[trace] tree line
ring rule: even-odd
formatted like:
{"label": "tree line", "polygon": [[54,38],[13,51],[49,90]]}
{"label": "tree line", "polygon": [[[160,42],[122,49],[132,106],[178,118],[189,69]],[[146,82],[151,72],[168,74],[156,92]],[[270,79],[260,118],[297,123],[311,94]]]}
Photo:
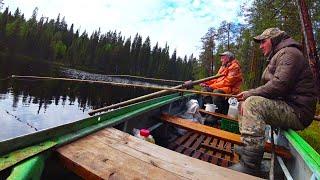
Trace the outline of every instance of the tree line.
{"label": "tree line", "polygon": [[184,80],[192,78],[192,66],[196,60],[192,55],[189,57],[185,56],[182,58],[177,56],[176,49],[170,56],[169,51],[169,46],[166,44],[164,48],[159,46],[157,42],[152,48],[149,36],[143,42],[143,38],[137,33],[133,39],[124,37],[121,32],[113,31],[102,33],[100,29],[95,31],[89,36],[86,31],[80,34],[79,30],[75,30],[73,24],[68,28],[65,18],[58,15],[56,19],[50,19],[46,17],[41,17],[37,21],[37,16],[38,8],[35,8],[30,19],[26,20],[23,13],[17,8],[13,14],[6,8],[0,15],[0,51],[8,55],[20,55],[30,57],[34,59],[48,61],[61,64],[73,68],[91,69],[91,70],[105,74],[126,74],[150,77]]}
{"label": "tree line", "polygon": [[[282,30],[286,31],[293,38],[304,46],[304,39],[301,26],[297,1],[285,0],[254,0],[250,6],[243,4],[239,16],[245,19],[245,23],[242,24],[237,22],[222,22],[219,27],[211,27],[203,37],[202,40],[203,44],[199,59],[199,67],[204,67],[206,68],[198,71],[200,76],[207,76],[211,71],[212,64],[217,67],[220,66],[219,56],[217,54],[226,50],[229,50],[235,53],[236,57],[241,63],[244,79],[243,89],[253,88],[259,85],[262,72],[266,65],[266,61],[259,49],[259,45],[253,42],[253,37],[262,33],[266,29],[272,27],[278,27]],[[309,10],[309,14],[312,22],[316,44],[320,44],[320,0],[306,0],[307,5]],[[318,46],[318,54],[320,52]]]}
{"label": "tree line", "polygon": [[[79,30],[74,30],[73,23],[69,29],[64,19],[59,15],[55,20],[42,17],[37,22],[37,8],[33,11],[33,15],[29,20],[25,20],[24,16],[18,9],[12,14],[6,9],[0,15],[0,51],[4,51],[8,54],[20,54],[42,60],[46,60],[63,64],[74,68],[81,67],[89,68],[107,74],[128,74],[159,78],[182,80],[197,79],[205,77],[216,73],[220,66],[220,58],[218,54],[224,51],[229,50],[235,53],[236,57],[241,63],[244,79],[243,89],[252,88],[259,85],[262,72],[267,63],[259,49],[258,44],[252,42],[252,37],[262,33],[266,28],[273,27],[278,27],[286,32],[297,41],[304,45],[304,38],[302,33],[298,7],[296,1],[286,0],[254,0],[250,5],[246,4],[242,5],[239,17],[245,19],[244,23],[223,21],[218,27],[210,27],[207,32],[201,39],[202,44],[199,59],[192,56],[182,58],[177,56],[176,49],[170,56],[168,44],[163,48],[157,44],[151,48],[149,36],[143,41],[141,36],[138,34],[132,39],[123,37],[121,32],[111,31],[103,34],[100,30],[95,31],[89,36],[85,30],[80,36]],[[316,0],[306,0],[309,9],[309,13],[312,21],[316,44],[320,44],[320,1]]]}

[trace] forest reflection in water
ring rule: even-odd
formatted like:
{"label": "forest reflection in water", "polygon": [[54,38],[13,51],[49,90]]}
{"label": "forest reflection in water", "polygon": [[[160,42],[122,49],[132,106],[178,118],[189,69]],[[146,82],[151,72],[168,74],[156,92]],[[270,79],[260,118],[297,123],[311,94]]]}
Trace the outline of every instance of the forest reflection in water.
{"label": "forest reflection in water", "polygon": [[26,79],[22,80],[10,79],[5,78],[12,75],[33,75],[38,76],[67,77],[59,67],[48,64],[36,63],[32,61],[0,57],[0,121],[1,125],[0,130],[0,141],[14,137],[48,128],[89,117],[88,112],[94,109],[126,100],[152,92],[136,88],[127,88],[111,86],[104,84],[100,84],[80,82],[69,82],[57,80],[34,80]]}

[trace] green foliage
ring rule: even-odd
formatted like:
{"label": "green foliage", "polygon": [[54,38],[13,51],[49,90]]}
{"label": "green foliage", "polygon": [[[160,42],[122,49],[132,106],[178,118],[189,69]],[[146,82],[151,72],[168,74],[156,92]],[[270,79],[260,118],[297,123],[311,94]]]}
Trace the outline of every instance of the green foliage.
{"label": "green foliage", "polygon": [[320,122],[318,121],[313,121],[313,122],[309,127],[302,131],[299,131],[298,134],[304,139],[320,154],[320,139],[319,141],[320,134],[320,130],[319,132],[320,126]]}
{"label": "green foliage", "polygon": [[56,19],[49,19],[43,16],[37,21],[38,8],[34,8],[31,19],[25,20],[23,15],[18,8],[13,15],[7,8],[4,12],[0,14],[0,51],[13,55],[17,54],[40,60],[50,60],[55,63],[60,63],[75,68],[79,67],[94,70],[108,74],[127,74],[169,79],[176,79],[183,80],[192,79],[194,56],[181,58],[176,56],[176,50],[170,58],[169,51],[169,46],[167,45],[163,48],[158,46],[158,42],[154,47],[151,47],[151,41],[148,36],[145,40],[137,33],[132,42],[130,37],[126,39],[119,33],[115,31],[110,31],[104,34],[99,30],[95,31],[89,36],[85,30],[80,36],[78,30],[74,31],[73,23],[68,30],[68,27],[65,18],[58,15]]}
{"label": "green foliage", "polygon": [[[242,9],[242,13],[246,18],[248,24],[240,28],[239,37],[235,45],[236,49],[234,50],[242,66],[242,70],[244,75],[245,81],[242,89],[253,88],[259,85],[261,75],[267,63],[258,48],[258,44],[252,42],[252,37],[262,33],[266,28],[273,27],[278,27],[288,33],[293,38],[299,42],[302,42],[303,35],[301,30],[301,26],[298,7],[296,6],[295,1],[285,0],[276,0],[272,1],[266,0],[252,1],[252,6]],[[319,44],[320,40],[319,36],[317,36],[320,22],[319,16],[320,12],[320,2],[315,0],[308,0],[309,10],[311,14],[311,19],[314,27],[313,27],[316,37],[316,43]]]}
{"label": "green foliage", "polygon": [[53,42],[52,46],[53,50],[54,57],[53,55],[54,61],[55,59],[59,59],[63,58],[66,52],[67,47],[66,46],[63,42],[59,40],[60,41],[54,42],[53,40],[52,44]]}
{"label": "green foliage", "polygon": [[[299,16],[299,11],[295,1],[285,0],[254,0],[249,8],[243,4],[241,15],[245,16],[246,22],[245,24],[237,24],[233,22],[222,22],[219,27],[210,27],[207,33],[202,38],[202,52],[200,53],[199,62],[195,65],[194,72],[194,77],[201,77],[211,75],[210,67],[213,63],[217,70],[220,66],[218,53],[228,50],[233,51],[241,64],[244,80],[241,89],[244,90],[250,89],[256,87],[261,83],[260,81],[262,73],[267,63],[260,50],[259,49],[258,44],[253,42],[252,37],[262,33],[266,28],[277,27],[285,31],[293,38],[299,42],[302,42],[303,36],[301,29],[301,24]],[[320,44],[320,0],[306,0],[313,25],[313,31],[315,35],[316,44]],[[320,142],[318,137],[320,136],[320,122],[313,122],[310,126],[299,134],[306,139],[319,153],[320,150]],[[320,109],[318,104],[318,114],[320,114]],[[320,49],[318,45],[318,53]]]}

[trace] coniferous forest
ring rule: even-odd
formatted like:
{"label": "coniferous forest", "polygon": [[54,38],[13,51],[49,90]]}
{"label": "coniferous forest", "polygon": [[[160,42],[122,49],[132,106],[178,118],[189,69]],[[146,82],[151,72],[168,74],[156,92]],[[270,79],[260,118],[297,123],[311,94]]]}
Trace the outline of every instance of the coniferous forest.
{"label": "coniferous forest", "polygon": [[[251,88],[260,84],[260,77],[266,63],[259,49],[257,44],[253,43],[252,37],[261,33],[265,29],[271,27],[278,27],[286,32],[300,43],[304,44],[303,33],[302,33],[298,7],[296,1],[284,0],[254,0],[250,6],[244,4],[241,8],[240,18],[245,19],[244,23],[223,21],[218,27],[210,27],[207,32],[201,39],[202,45],[199,57],[189,56],[177,57],[176,49],[169,55],[169,44],[162,48],[157,43],[151,48],[151,41],[149,37],[141,37],[138,33],[133,37],[126,37],[118,30],[106,32],[101,32],[99,29],[90,34],[85,31],[81,33],[72,24],[68,25],[65,19],[61,14],[57,15],[56,19],[49,19],[46,17],[37,17],[38,8],[34,8],[33,15],[28,19],[25,18],[23,13],[18,8],[14,12],[10,12],[7,7],[2,7],[0,18],[0,52],[7,55],[19,55],[26,56],[41,61],[45,61],[57,63],[73,68],[90,69],[100,73],[109,74],[125,74],[159,78],[182,80],[197,79],[205,77],[216,73],[220,65],[218,53],[227,50],[233,51],[236,55],[236,58],[240,61],[245,78],[243,89]],[[320,45],[320,2],[317,0],[306,0],[313,27],[316,43]]]}
{"label": "coniferous forest", "polygon": [[143,42],[142,37],[137,33],[134,37],[125,38],[120,32],[114,31],[110,31],[106,33],[101,32],[100,29],[95,31],[90,35],[85,31],[81,34],[74,27],[72,23],[69,29],[65,19],[58,15],[56,19],[50,19],[43,17],[37,18],[37,8],[34,9],[32,17],[26,21],[23,13],[18,8],[13,14],[6,7],[0,17],[0,51],[9,55],[20,55],[30,57],[42,61],[47,61],[62,64],[69,67],[89,69],[106,74],[125,74],[172,79],[192,79],[192,65],[196,59],[191,55],[189,58],[186,56],[182,58],[177,56],[175,50],[170,56],[169,51],[169,46],[161,47],[156,42],[155,46],[151,47],[150,38],[147,36]]}
{"label": "coniferous forest", "polygon": [[[133,37],[128,37],[121,33],[121,29],[105,32],[99,29],[90,34],[85,31],[81,32],[71,22],[67,22],[61,13],[54,19],[38,16],[38,7],[35,8],[31,17],[27,19],[19,9],[11,13],[8,7],[3,7],[2,0],[0,0],[0,56],[13,56],[23,57],[34,60],[32,63],[43,62],[57,64],[76,69],[89,70],[96,73],[121,75],[120,74],[180,80],[200,79],[215,74],[221,65],[218,54],[227,50],[233,51],[241,64],[244,77],[243,90],[259,86],[262,72],[267,63],[260,50],[258,44],[254,43],[252,37],[261,34],[266,28],[277,27],[285,31],[298,42],[305,45],[301,22],[299,17],[298,0],[252,0],[250,5],[244,3],[238,16],[245,21],[229,22],[223,21],[219,26],[209,26],[208,31],[199,39],[202,43],[199,57],[190,56],[178,57],[176,49],[171,55],[168,44],[161,48],[157,43],[151,47],[151,37],[143,37],[138,33]],[[312,25],[318,56],[320,52],[320,0],[305,0]],[[84,92],[79,94],[85,99],[79,103],[82,109],[94,102],[100,106],[117,102],[124,99],[106,97],[93,99],[88,98],[86,94],[101,94],[112,91],[101,87],[96,88],[83,88]],[[299,133],[320,153],[319,138],[319,122],[314,122],[310,127]],[[52,95],[56,90],[42,92],[48,84],[38,89],[43,96],[32,101],[39,102],[39,112],[42,105],[46,106],[51,103]],[[77,89],[72,86],[59,88],[71,94],[70,103],[77,99]],[[123,90],[122,94],[128,94],[133,98],[132,90]],[[60,95],[56,93],[54,101],[57,105]],[[52,87],[58,87],[60,82],[55,82]],[[15,92],[13,87],[13,94],[22,94],[19,92]],[[3,81],[1,85],[5,85],[9,82]],[[320,113],[319,104],[316,114]],[[63,95],[63,104],[67,96]],[[20,63],[25,58],[18,58]],[[14,106],[18,99],[14,98]],[[23,101],[27,100],[25,93]],[[32,98],[28,98],[29,104]]]}
{"label": "coniferous forest", "polygon": [[[244,4],[241,8],[241,15],[247,23],[241,24],[234,22],[222,22],[219,27],[211,27],[202,39],[203,43],[203,50],[199,57],[199,61],[202,67],[206,67],[202,75],[209,71],[212,63],[218,67],[220,66],[219,57],[218,55],[211,57],[212,52],[221,52],[227,49],[233,51],[240,62],[242,66],[242,71],[244,75],[244,80],[243,89],[252,88],[259,85],[262,72],[264,69],[267,62],[266,61],[262,54],[258,44],[254,43],[252,38],[257,35],[261,34],[266,29],[272,27],[279,27],[280,29],[285,31],[298,42],[304,45],[303,33],[299,16],[299,10],[297,5],[297,1],[285,0],[254,0],[249,7]],[[318,54],[319,56],[320,32],[320,0],[306,0],[310,18],[312,23],[316,43],[318,46]]]}

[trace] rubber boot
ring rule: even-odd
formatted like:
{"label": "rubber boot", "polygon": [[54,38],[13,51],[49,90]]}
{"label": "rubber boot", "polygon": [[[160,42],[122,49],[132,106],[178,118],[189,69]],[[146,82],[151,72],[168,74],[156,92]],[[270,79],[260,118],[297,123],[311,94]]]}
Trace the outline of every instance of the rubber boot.
{"label": "rubber boot", "polygon": [[234,165],[228,168],[230,168],[230,169],[244,173],[262,178],[268,178],[268,172],[267,168],[263,167],[261,164],[264,152],[264,148],[260,147],[256,148],[248,146],[236,146],[235,149],[236,153],[240,155],[240,163]]}

